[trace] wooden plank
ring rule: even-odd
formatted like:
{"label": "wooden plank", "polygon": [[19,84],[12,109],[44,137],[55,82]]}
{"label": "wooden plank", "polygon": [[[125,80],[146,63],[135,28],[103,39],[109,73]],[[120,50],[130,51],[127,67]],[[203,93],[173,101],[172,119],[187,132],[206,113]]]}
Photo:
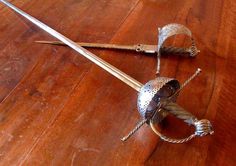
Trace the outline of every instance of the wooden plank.
{"label": "wooden plank", "polygon": [[[21,17],[20,17],[14,13],[9,11],[9,9],[3,8],[3,13],[4,17],[0,18],[2,19],[1,26],[5,33],[0,33],[0,48],[2,51],[0,57],[1,70],[0,93],[0,101],[4,100],[4,99],[17,85],[24,76],[29,74],[34,67],[40,55],[44,54],[43,51],[52,51],[45,47],[41,47],[33,42],[43,37],[50,39],[49,35],[43,32]],[[36,1],[25,4],[19,1],[14,5],[18,5],[34,15],[39,17],[42,21],[46,21],[50,25],[54,26],[58,25],[58,30],[63,32],[62,29],[65,30],[64,22],[63,18],[68,16],[70,11],[76,10],[72,7],[70,8],[63,13],[58,10],[57,8],[53,8],[56,2],[50,1],[51,2]],[[92,1],[87,1],[80,3],[80,8],[75,11],[78,13],[77,18],[80,18],[83,13],[92,3]],[[65,2],[57,2],[58,8],[66,6]],[[78,22],[74,22],[68,21],[68,26],[77,26]],[[45,4],[40,8],[34,9],[27,10],[33,6],[39,6],[43,3]],[[48,14],[57,19],[41,19],[43,16],[47,18]],[[70,33],[64,33],[73,39],[73,31]],[[49,10],[50,8],[50,12],[44,12]],[[56,48],[53,50],[57,50]]]}
{"label": "wooden plank", "polygon": [[[208,1],[197,1],[193,3],[194,8],[189,7],[188,18],[190,26],[195,25],[192,28],[196,35],[201,51],[198,57],[194,60],[193,64],[197,65],[203,69],[201,76],[188,87],[186,87],[179,99],[179,103],[183,103],[184,106],[200,118],[210,119],[213,123],[215,133],[213,136],[194,140],[183,146],[160,143],[153,154],[148,160],[147,165],[155,165],[155,163],[162,165],[176,165],[177,162],[183,165],[233,165],[236,161],[232,154],[235,154],[236,150],[235,149],[236,145],[233,140],[236,134],[231,132],[235,130],[235,121],[236,115],[234,112],[233,106],[235,102],[231,100],[233,95],[230,93],[235,91],[235,86],[231,86],[235,80],[231,77],[235,75],[235,56],[230,55],[235,52],[235,45],[231,44],[236,40],[232,38],[232,34],[236,29],[235,18],[231,9],[235,8],[235,3],[233,4],[229,1],[215,1],[215,3]],[[180,126],[175,124],[176,128],[172,125],[165,127],[169,135],[176,135],[176,130],[187,134],[187,131],[180,128]],[[182,61],[178,67],[181,69],[191,71],[187,61]],[[177,76],[181,80],[185,76],[181,71]],[[173,160],[166,159],[166,156],[170,156]]]}
{"label": "wooden plank", "polygon": [[[235,49],[235,40],[232,36],[235,32],[235,2],[219,0],[213,1],[140,1],[136,0],[128,1],[72,1],[18,1],[13,3],[35,16],[74,40],[88,42],[104,42],[129,44],[144,43],[155,44],[157,39],[157,27],[173,22],[185,24],[191,29],[201,51],[197,58],[191,59],[172,57],[162,57],[161,72],[162,76],[177,77],[182,83],[198,67],[203,68],[203,73],[182,91],[177,102],[200,118],[206,118],[212,120],[215,131],[215,135],[202,138],[197,138],[188,143],[179,145],[171,144],[161,141],[146,125],[141,129],[126,143],[122,143],[119,139],[130,131],[140,118],[136,108],[137,93],[132,89],[90,62],[69,49],[65,47],[47,46],[33,44],[33,40],[52,39],[49,36],[9,10],[0,6],[1,13],[5,16],[1,17],[0,28],[0,65],[0,98],[1,102],[0,107],[0,165],[162,165],[232,165],[236,162],[234,157],[236,146],[234,142],[236,114],[234,113],[235,69],[236,60],[234,55]],[[149,56],[144,56],[140,54],[122,51],[104,51],[92,50],[105,60],[124,71],[143,83],[155,77],[156,58]],[[162,125],[163,133],[173,137],[182,137],[193,132],[189,127],[172,117],[168,117]],[[187,43],[181,38],[176,38],[168,43]]]}
{"label": "wooden plank", "polygon": [[[94,165],[98,163],[102,165],[130,164],[137,164],[144,163],[149,156],[155,149],[158,139],[150,130],[147,126],[142,129],[132,138],[124,144],[118,140],[131,130],[140,118],[136,110],[136,92],[119,81],[115,79],[111,80],[111,76],[96,67],[92,71],[88,73],[79,87],[74,91],[75,93],[68,104],[66,105],[58,119],[32,153],[25,165],[38,163],[45,164],[58,164],[64,162],[68,165],[72,162],[82,164]],[[163,25],[162,21],[174,19],[175,14],[181,7],[181,5],[176,7],[168,17],[161,18],[154,20],[157,14],[153,11],[160,11],[162,7],[170,3],[159,5],[153,5],[150,11],[150,4],[143,4],[140,2],[121,27],[115,36],[113,37],[112,42],[119,43],[146,42],[155,43],[157,31],[157,25]],[[105,59],[144,83],[155,76],[155,71],[156,59],[153,57],[142,57],[132,54],[113,52],[109,51],[108,56],[102,55]],[[174,76],[178,65],[178,58],[169,57],[163,59],[163,75]],[[189,70],[194,71],[198,66],[190,66]],[[60,143],[62,151],[58,151],[58,141]],[[104,79],[96,78],[96,75],[100,75]],[[192,73],[187,71],[183,71],[186,75]],[[42,154],[41,151],[47,151],[47,154]],[[122,55],[122,60],[117,57]],[[145,25],[141,20],[145,20]],[[134,64],[131,69],[130,64]],[[66,125],[62,129],[62,124]],[[50,161],[46,158],[50,156]],[[120,122],[118,126],[116,121]]]}
{"label": "wooden plank", "polygon": [[[1,104],[1,115],[2,119],[1,126],[2,136],[0,149],[1,153],[2,163],[5,165],[21,163],[28,155],[45,131],[54,121],[60,113],[61,109],[71,94],[87,72],[91,66],[91,63],[79,56],[71,54],[71,51],[66,48],[54,48],[40,52],[42,46],[38,45],[34,48],[28,48],[27,51],[30,50],[32,55],[37,49],[40,53],[35,65],[28,75],[23,78],[23,79],[14,90]],[[91,3],[94,1],[90,1],[90,3],[86,2],[87,6],[82,13],[78,12],[75,15],[72,19],[73,21],[68,21],[68,27],[72,30],[66,33],[73,33],[68,36],[77,35],[78,28],[71,28],[72,27],[78,27],[78,24],[88,24],[81,16],[86,15],[86,17],[94,10],[98,8],[99,9],[98,13],[101,17],[108,13],[102,13],[102,9],[106,6],[106,2],[96,3]],[[127,5],[116,9],[116,6],[107,6],[107,10],[111,12],[112,11],[118,15],[115,20],[111,21],[110,30],[107,29],[107,33],[106,38],[108,39],[119,26],[130,12],[136,1],[131,1],[125,4]],[[59,11],[66,11],[64,17],[67,16],[67,12],[76,11],[76,7],[80,12],[81,2],[68,2],[68,4],[62,3]],[[109,17],[106,17],[101,20],[93,20],[94,25],[89,25],[96,27],[102,33],[98,26],[101,22],[106,23]],[[88,25],[80,28],[80,31],[87,32]],[[55,25],[61,25],[52,15],[52,23],[55,19]],[[88,35],[85,32],[85,37],[80,37],[84,34],[82,32],[79,37],[83,39]],[[57,8],[55,8],[55,15],[58,13]],[[115,1],[113,3],[121,4],[121,2]],[[77,23],[74,21],[80,19]],[[56,56],[59,51],[60,55]],[[36,8],[40,4],[36,4]],[[64,6],[68,6],[65,10]],[[41,1],[42,4],[45,1]],[[34,38],[31,42],[36,39]]]}

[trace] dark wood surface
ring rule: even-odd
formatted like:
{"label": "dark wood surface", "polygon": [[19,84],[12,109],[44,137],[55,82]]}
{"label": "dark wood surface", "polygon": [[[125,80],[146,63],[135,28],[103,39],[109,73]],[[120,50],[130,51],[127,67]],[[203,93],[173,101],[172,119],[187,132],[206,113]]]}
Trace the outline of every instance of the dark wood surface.
{"label": "dark wood surface", "polygon": [[[191,29],[201,52],[197,57],[192,59],[168,56],[162,58],[162,75],[176,78],[182,82],[199,67],[203,70],[202,74],[183,90],[177,102],[200,119],[205,118],[211,121],[215,131],[214,135],[194,139],[186,144],[172,144],[161,141],[146,125],[125,143],[121,142],[120,138],[129,132],[135,125],[140,118],[136,106],[137,92],[86,59],[68,48],[64,47],[35,44],[34,40],[55,40],[53,38],[1,4],[0,6],[0,165],[146,165],[222,165],[227,166],[236,164],[236,134],[235,130],[236,122],[235,104],[236,78],[236,49],[235,45],[236,23],[236,3],[232,0],[132,0],[128,1],[122,0],[70,0],[64,1],[48,0],[12,1],[12,3],[54,28],[74,41],[128,44],[144,43],[151,44],[157,44],[157,28],[173,22],[184,24]],[[89,49],[94,53],[133,77],[143,83],[155,77],[155,70],[156,60],[154,56],[146,56],[136,53],[121,51],[101,50]],[[172,137],[181,137],[186,136],[193,131],[179,121],[171,117],[165,120],[161,131]],[[170,42],[176,43],[177,39]]]}

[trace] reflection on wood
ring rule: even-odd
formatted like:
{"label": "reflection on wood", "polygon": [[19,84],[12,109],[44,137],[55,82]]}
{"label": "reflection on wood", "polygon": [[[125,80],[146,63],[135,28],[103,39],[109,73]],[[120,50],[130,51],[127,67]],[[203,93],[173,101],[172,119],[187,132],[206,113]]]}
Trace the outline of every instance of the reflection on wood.
{"label": "reflection on wood", "polygon": [[[130,0],[95,1],[91,0],[81,1],[50,1],[34,0],[30,1],[13,1],[15,5],[33,15],[73,40],[87,42],[131,44],[139,43],[156,44],[157,26],[162,26],[174,21],[183,24],[190,28],[196,38],[197,46],[201,51],[197,57],[193,59],[174,57],[163,57],[162,64],[162,74],[184,81],[199,66],[203,71],[201,75],[183,90],[177,102],[201,119],[206,118],[212,121],[215,132],[213,136],[195,139],[188,143],[179,145],[170,144],[159,140],[147,125],[142,128],[129,140],[125,144],[120,141],[121,136],[125,135],[135,124],[140,117],[136,109],[136,101],[137,95],[135,91],[84,58],[76,55],[76,53],[65,47],[41,45],[34,43],[35,40],[54,40],[54,39],[0,4],[0,50],[0,165],[135,165],[215,165],[232,165],[236,162],[234,155],[236,151],[235,135],[236,115],[234,109],[235,102],[233,97],[235,92],[236,59],[233,55],[236,50],[233,36],[236,32],[235,19],[235,2],[219,0],[213,1],[195,1],[191,0],[179,1],[152,1]],[[151,79],[155,75],[156,58],[130,52],[118,52],[110,50],[90,50],[102,58],[143,83]],[[176,137],[186,135],[192,132],[184,123],[169,116],[162,125],[163,134]]]}

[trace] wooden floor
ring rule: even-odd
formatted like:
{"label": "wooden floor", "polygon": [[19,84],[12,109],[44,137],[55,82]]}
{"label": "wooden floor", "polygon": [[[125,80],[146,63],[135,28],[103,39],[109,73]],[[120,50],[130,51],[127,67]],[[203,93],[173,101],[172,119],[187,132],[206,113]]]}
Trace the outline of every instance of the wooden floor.
{"label": "wooden floor", "polygon": [[[235,0],[99,0],[11,0],[12,3],[54,28],[74,41],[91,42],[133,44],[140,43],[157,44],[157,28],[173,22],[184,24],[192,31],[198,47],[201,51],[197,58],[162,57],[161,72],[163,76],[175,77],[182,82],[199,67],[203,70],[202,74],[183,90],[179,97],[177,102],[200,119],[205,118],[211,121],[215,131],[214,135],[194,139],[186,144],[172,144],[161,141],[151,130],[147,124],[125,143],[121,142],[120,138],[128,133],[140,119],[136,106],[137,94],[134,90],[70,49],[65,47],[35,44],[34,40],[56,40],[4,6],[0,3],[0,165],[6,166],[11,165],[137,165],[217,165],[232,166],[236,164],[236,111],[235,107],[236,81],[236,5]],[[155,77],[156,60],[154,56],[122,51],[102,50],[89,49],[89,50],[136,79],[143,83]],[[161,131],[170,136],[177,137],[186,136],[192,132],[189,127],[174,118],[170,117],[165,120]]]}

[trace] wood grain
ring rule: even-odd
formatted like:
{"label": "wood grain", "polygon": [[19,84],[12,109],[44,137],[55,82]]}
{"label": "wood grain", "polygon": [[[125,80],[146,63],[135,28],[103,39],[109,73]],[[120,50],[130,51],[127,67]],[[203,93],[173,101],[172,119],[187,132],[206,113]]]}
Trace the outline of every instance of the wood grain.
{"label": "wood grain", "polygon": [[[0,114],[0,165],[164,165],[234,165],[236,161],[234,155],[236,151],[235,135],[236,118],[234,97],[236,89],[236,55],[235,39],[236,29],[236,2],[228,0],[200,1],[188,0],[183,1],[173,0],[168,1],[142,0],[113,0],[49,1],[37,0],[26,1],[20,0],[11,2],[25,11],[46,23],[68,37],[75,41],[84,42],[93,42],[133,44],[142,43],[155,44],[157,40],[157,28],[169,23],[175,22],[183,24],[191,29],[201,52],[196,58],[190,59],[169,56],[162,57],[161,72],[163,76],[175,77],[182,82],[199,67],[203,69],[203,73],[184,89],[178,99],[178,103],[201,119],[206,118],[212,122],[215,131],[214,135],[195,139],[185,144],[176,145],[161,141],[146,124],[129,140],[125,143],[121,142],[120,138],[129,132],[140,119],[136,106],[137,93],[132,89],[73,51],[66,47],[53,46],[36,44],[34,40],[54,40],[50,36],[7,8],[0,4]],[[89,49],[102,58],[143,83],[155,77],[155,69],[156,61],[155,57],[131,52],[106,50]],[[189,127],[172,117],[167,117],[162,126],[162,132],[172,137],[184,137],[192,132]],[[175,38],[169,44],[186,43],[186,40]]]}

